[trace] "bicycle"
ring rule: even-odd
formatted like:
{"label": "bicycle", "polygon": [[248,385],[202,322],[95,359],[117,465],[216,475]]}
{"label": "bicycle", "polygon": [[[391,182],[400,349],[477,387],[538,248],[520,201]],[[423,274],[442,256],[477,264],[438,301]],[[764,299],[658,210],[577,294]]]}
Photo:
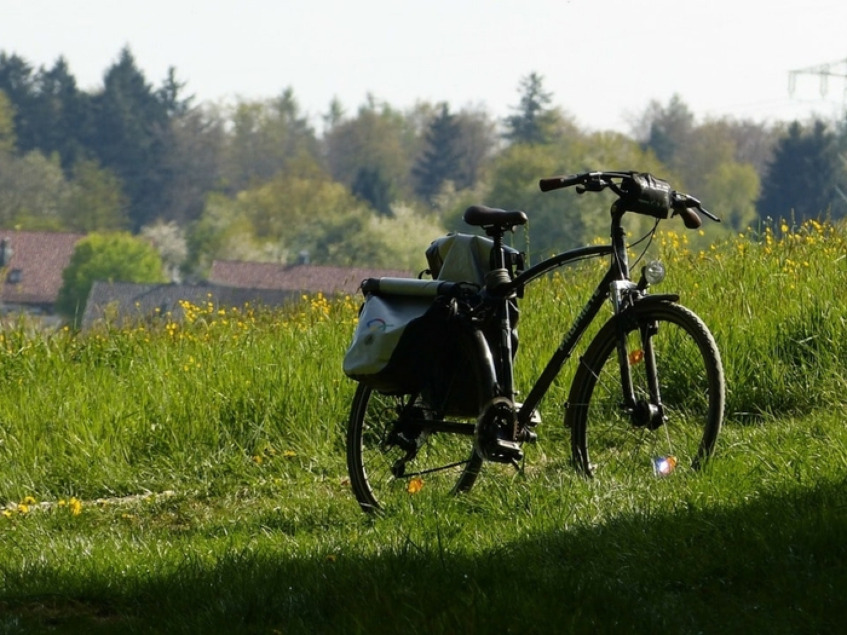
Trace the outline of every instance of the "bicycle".
{"label": "bicycle", "polygon": [[[617,197],[611,206],[610,243],[567,250],[526,269],[503,243],[504,235],[527,222],[526,213],[472,205],[464,214],[465,223],[482,229],[491,241],[491,269],[481,289],[460,284],[386,278],[363,281],[362,292],[379,294],[416,283],[435,285],[434,297],[443,301],[460,333],[459,344],[466,367],[459,373],[464,397],[470,394],[473,407],[455,414],[439,406],[426,387],[406,394],[386,394],[360,383],[353,400],[348,423],[346,445],[350,483],[359,505],[366,513],[381,510],[421,489],[458,493],[470,491],[486,461],[521,466],[524,444],[536,442],[539,404],[608,299],[613,315],[598,329],[579,360],[565,405],[564,426],[570,433],[572,463],[585,477],[614,480],[636,477],[645,472],[665,476],[700,470],[712,454],[722,424],[725,396],[725,379],[719,350],[709,329],[695,313],[680,304],[678,294],[653,294],[648,290],[665,276],[661,263],[646,264],[637,283],[631,276],[626,236],[621,220],[628,211],[652,217],[656,220],[644,239],[652,240],[661,220],[680,215],[688,229],[701,226],[700,214],[719,222],[695,197],[671,189],[668,183],[643,172],[588,172],[539,180],[542,192],[575,186],[578,193],[612,191]],[[514,381],[514,307],[531,283],[565,265],[590,258],[609,258],[609,267],[523,400],[518,402]]]}

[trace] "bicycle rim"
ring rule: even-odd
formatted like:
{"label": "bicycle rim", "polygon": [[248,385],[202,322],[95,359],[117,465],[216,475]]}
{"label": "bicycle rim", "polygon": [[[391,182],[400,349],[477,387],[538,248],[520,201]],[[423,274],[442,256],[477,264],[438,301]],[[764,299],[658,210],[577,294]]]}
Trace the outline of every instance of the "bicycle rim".
{"label": "bicycle rim", "polygon": [[[352,404],[347,436],[347,460],[351,486],[358,502],[364,511],[373,512],[412,503],[416,500],[470,490],[473,485],[483,462],[473,450],[473,436],[436,431],[433,426],[441,421],[419,398],[407,396],[389,396],[359,385]],[[454,421],[465,424],[468,432],[473,430],[474,421],[466,419]]]}
{"label": "bicycle rim", "polygon": [[[703,322],[689,310],[674,304],[651,304],[643,307],[636,306],[624,316],[609,321],[597,335],[583,357],[573,383],[565,422],[571,429],[573,458],[577,468],[586,474],[608,481],[623,481],[647,475],[676,478],[700,469],[712,453],[722,423],[725,393],[723,369],[716,343]],[[639,406],[635,411],[622,405],[621,375],[617,352],[618,322],[622,325],[636,400]],[[651,394],[648,377],[650,345],[653,351],[663,416],[644,417],[644,412],[658,401]]]}

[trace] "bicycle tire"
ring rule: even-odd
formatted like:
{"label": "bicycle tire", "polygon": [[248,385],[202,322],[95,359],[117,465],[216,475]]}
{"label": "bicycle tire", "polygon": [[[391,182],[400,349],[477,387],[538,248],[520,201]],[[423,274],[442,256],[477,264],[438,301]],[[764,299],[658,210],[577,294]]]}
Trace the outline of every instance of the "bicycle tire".
{"label": "bicycle tire", "polygon": [[[581,360],[572,384],[565,416],[565,426],[570,428],[572,456],[576,468],[586,475],[612,481],[623,481],[649,474],[664,476],[699,470],[711,456],[722,424],[725,399],[725,380],[720,354],[712,334],[697,315],[683,306],[668,302],[640,302],[622,314],[609,320],[591,342]],[[652,425],[646,425],[634,415],[634,410],[622,407],[622,382],[617,350],[620,331],[625,335],[635,395],[643,403],[650,402],[644,350],[644,337],[649,338],[655,352],[657,375],[664,417],[656,417]],[[656,327],[654,333],[647,325]]]}
{"label": "bicycle tire", "polygon": [[[346,442],[348,471],[352,490],[362,510],[371,513],[411,502],[417,494],[426,497],[469,491],[474,484],[484,462],[474,450],[472,432],[475,420],[459,420],[451,417],[451,422],[465,425],[468,434],[429,431],[427,423],[442,421],[419,396],[411,395],[394,396],[383,394],[360,383],[353,398],[348,425]],[[411,442],[417,446],[414,458],[403,464],[404,474],[399,474],[395,466],[407,453]]]}

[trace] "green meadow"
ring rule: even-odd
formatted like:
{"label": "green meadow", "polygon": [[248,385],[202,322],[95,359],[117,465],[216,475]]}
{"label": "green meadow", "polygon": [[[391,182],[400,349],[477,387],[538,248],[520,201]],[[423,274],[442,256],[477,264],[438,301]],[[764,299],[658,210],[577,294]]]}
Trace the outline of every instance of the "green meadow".
{"label": "green meadow", "polygon": [[[836,633],[847,623],[847,296],[847,229],[813,221],[793,228],[780,223],[712,244],[698,233],[663,232],[648,250],[665,262],[669,276],[656,292],[674,292],[711,327],[722,353],[728,384],[726,419],[713,461],[699,474],[678,479],[645,479],[625,488],[585,479],[568,466],[569,443],[561,422],[572,363],[543,402],[538,444],[527,448],[524,470],[487,469],[469,494],[446,499],[411,493],[405,506],[374,518],[360,512],[347,482],[344,445],[346,418],[355,386],[340,369],[355,323],[360,298],[307,297],[287,310],[186,305],[184,321],[161,315],[141,325],[104,325],[86,332],[44,332],[23,321],[5,325],[0,340],[0,633],[173,633]],[[586,263],[560,272],[527,290],[520,317],[519,381],[524,387],[537,374],[598,279],[604,263]]]}

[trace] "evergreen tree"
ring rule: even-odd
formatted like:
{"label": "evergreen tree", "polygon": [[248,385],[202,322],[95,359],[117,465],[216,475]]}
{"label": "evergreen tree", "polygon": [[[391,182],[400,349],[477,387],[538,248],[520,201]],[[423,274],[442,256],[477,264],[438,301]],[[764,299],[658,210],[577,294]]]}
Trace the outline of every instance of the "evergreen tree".
{"label": "evergreen tree", "polygon": [[32,108],[32,121],[34,126],[31,143],[38,149],[47,154],[58,152],[63,166],[67,172],[76,161],[83,160],[88,153],[85,147],[85,137],[88,132],[90,123],[90,99],[87,94],[78,90],[75,79],[71,74],[64,58],[60,58],[50,70],[41,69],[36,77],[36,92]]}
{"label": "evergreen tree", "polygon": [[23,151],[31,150],[36,147],[32,137],[33,132],[32,115],[35,96],[33,69],[24,59],[16,55],[8,55],[4,52],[0,52],[0,91],[3,91],[11,104],[14,115],[13,121],[16,137],[17,147]]}
{"label": "evergreen tree", "polygon": [[166,158],[172,144],[169,113],[173,109],[175,97],[170,94],[163,100],[162,93],[153,90],[137,66],[129,49],[124,49],[116,63],[106,72],[103,91],[95,96],[93,102],[96,125],[90,144],[103,166],[111,170],[121,179],[130,202],[129,213],[133,231],[161,216],[166,203],[164,194],[171,176],[167,168]]}
{"label": "evergreen tree", "polygon": [[655,101],[651,103],[644,117],[647,126],[649,126],[646,147],[653,150],[659,160],[668,165],[673,165],[677,155],[688,139],[694,126],[694,116],[679,95],[674,95],[665,107]]}
{"label": "evergreen tree", "polygon": [[439,114],[432,119],[425,136],[426,148],[413,168],[413,175],[417,178],[416,192],[430,202],[447,181],[452,181],[459,187],[466,185],[467,178],[462,174],[462,152],[459,144],[461,140],[459,126],[454,115],[450,113],[447,104],[442,104]]}
{"label": "evergreen tree", "polygon": [[506,127],[505,138],[514,143],[520,143],[533,145],[548,143],[553,139],[556,124],[559,118],[558,113],[549,107],[552,102],[552,94],[544,90],[542,76],[534,72],[520,81],[521,98],[515,114],[506,118],[505,123]]}
{"label": "evergreen tree", "polygon": [[358,171],[351,187],[352,193],[358,198],[367,203],[380,214],[386,216],[392,216],[391,204],[393,189],[390,180],[386,178],[380,166],[373,167],[362,167]]}
{"label": "evergreen tree", "polygon": [[797,121],[791,124],[786,135],[778,142],[762,187],[762,195],[758,202],[758,210],[761,216],[776,219],[791,218],[798,221],[830,214],[836,217],[845,215],[844,201],[838,193],[841,175],[835,134],[829,131],[822,121],[816,120],[809,132]]}

